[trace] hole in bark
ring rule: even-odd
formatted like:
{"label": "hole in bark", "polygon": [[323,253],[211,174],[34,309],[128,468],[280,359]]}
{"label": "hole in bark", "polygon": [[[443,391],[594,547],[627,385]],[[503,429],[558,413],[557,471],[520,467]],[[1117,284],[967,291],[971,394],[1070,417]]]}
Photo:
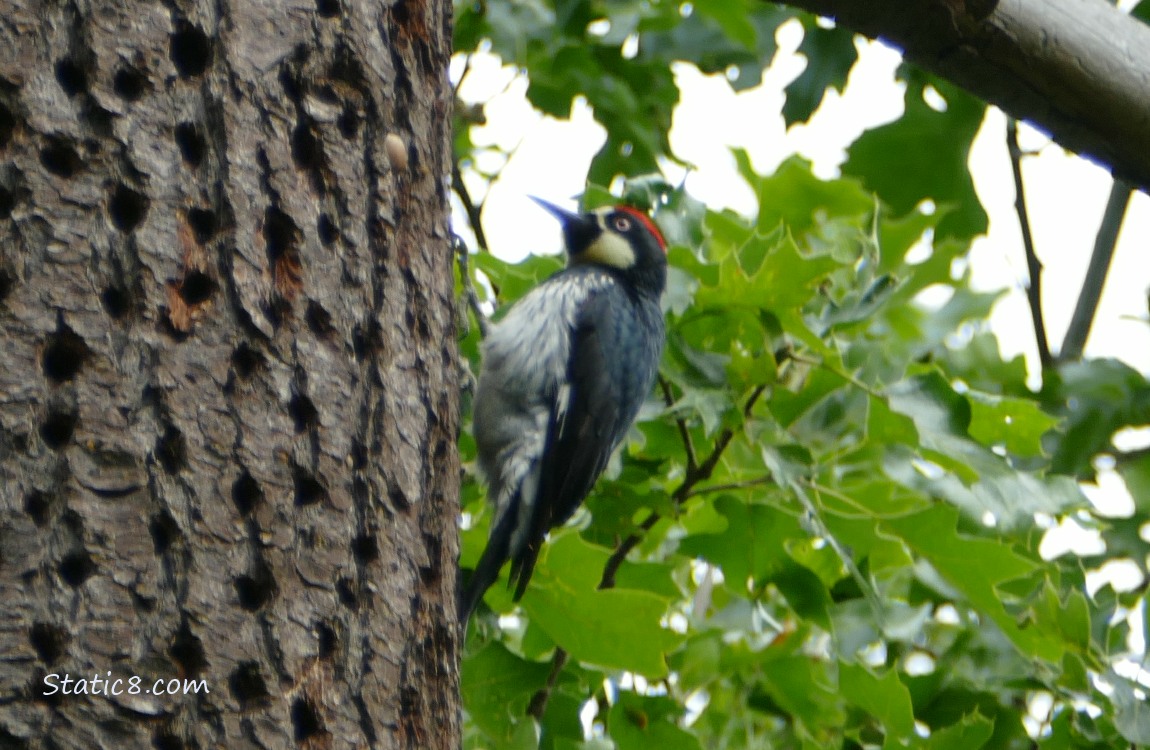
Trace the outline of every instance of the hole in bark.
{"label": "hole in bark", "polygon": [[109,286],[102,292],[101,297],[102,304],[109,315],[114,319],[121,319],[129,313],[131,306],[130,296],[126,290],[113,286]]}
{"label": "hole in bark", "polygon": [[0,270],[0,302],[3,302],[11,292],[15,285],[15,277],[11,274],[9,272]]}
{"label": "hole in bark", "polygon": [[319,238],[322,244],[326,245],[330,245],[338,239],[339,233],[332,220],[328,214],[324,213],[319,216],[317,224],[317,230]]}
{"label": "hole in bark", "polygon": [[270,259],[274,262],[278,261],[286,252],[294,250],[298,240],[298,229],[295,223],[287,214],[275,207],[269,207],[265,213],[264,232],[267,250]]}
{"label": "hole in bark", "polygon": [[335,332],[332,323],[332,317],[330,313],[318,303],[314,301],[309,301],[305,315],[305,321],[310,331],[315,335],[322,338],[329,337]]}
{"label": "hole in bark", "polygon": [[203,137],[199,132],[195,124],[188,122],[183,122],[175,127],[175,139],[183,159],[193,167],[199,166],[203,159],[206,151],[206,143]]}
{"label": "hole in bark", "polygon": [[170,57],[180,76],[186,78],[198,76],[205,71],[208,64],[210,53],[210,41],[207,35],[200,29],[182,20],[177,27],[177,31],[170,36]]}
{"label": "hole in bark", "polygon": [[314,705],[310,702],[302,698],[298,698],[292,703],[291,716],[294,729],[294,735],[297,743],[301,743],[322,732],[322,728],[319,716]]}
{"label": "hole in bark", "polygon": [[[263,231],[269,263],[273,270],[274,287],[279,299],[275,302],[287,305],[286,313],[290,314],[290,304],[286,304],[302,287],[302,268],[298,245],[302,234],[290,216],[275,207],[270,207],[266,209]],[[281,319],[285,316],[281,310],[271,314]]]}
{"label": "hole in bark", "polygon": [[301,467],[295,466],[293,470],[293,475],[295,491],[295,502],[297,506],[304,506],[314,504],[327,498],[327,490],[319,480]]}
{"label": "hole in bark", "polygon": [[95,571],[96,567],[87,550],[81,549],[65,556],[58,565],[57,571],[63,581],[73,587],[80,587]]}
{"label": "hole in bark", "polygon": [[339,578],[336,585],[337,593],[341,603],[346,607],[353,610],[357,609],[359,602],[355,584],[349,577]]}
{"label": "hole in bark", "polygon": [[305,395],[296,393],[289,403],[289,411],[294,421],[296,433],[302,432],[317,425],[318,421],[318,411],[311,399]]}
{"label": "hole in bark", "polygon": [[72,437],[78,421],[78,414],[72,412],[54,411],[49,413],[47,417],[40,427],[39,432],[46,445],[53,450],[60,450],[68,444]]}
{"label": "hole in bark", "polygon": [[361,469],[365,467],[367,463],[368,454],[366,446],[358,439],[353,439],[350,450],[350,455],[352,459],[352,467],[355,469]]}
{"label": "hole in bark", "polygon": [[5,148],[10,141],[15,129],[16,123],[16,118],[10,109],[0,103],[0,149]]}
{"label": "hole in bark", "polygon": [[248,471],[246,469],[232,485],[232,499],[239,513],[245,516],[252,512],[264,500],[264,494],[259,484]]}
{"label": "hole in bark", "polygon": [[373,356],[382,349],[382,329],[379,323],[374,319],[370,319],[364,326],[357,325],[353,331],[353,350],[358,361],[362,360],[369,356]]}
{"label": "hole in bark", "polygon": [[354,110],[348,109],[344,109],[341,113],[337,120],[337,126],[341,133],[346,139],[351,140],[355,138],[358,133],[360,125],[360,117]]}
{"label": "hole in bark", "polygon": [[352,540],[352,551],[356,559],[362,564],[369,564],[379,558],[379,551],[377,543],[374,537],[370,535],[359,535]]}
{"label": "hole in bark", "polygon": [[160,462],[166,473],[175,475],[187,464],[187,448],[186,441],[181,431],[170,424],[157,442],[155,449],[155,456]]}
{"label": "hole in bark", "polygon": [[235,349],[231,356],[231,363],[238,377],[245,380],[249,378],[258,370],[263,368],[266,364],[266,356],[252,348],[245,342]]}
{"label": "hole in bark", "polygon": [[6,188],[0,187],[0,220],[6,219],[11,215],[12,211],[15,206],[16,200],[14,193]]}
{"label": "hole in bark", "polygon": [[331,18],[340,15],[341,9],[338,0],[317,0],[317,11],[320,16],[326,18]]}
{"label": "hole in bark", "polygon": [[29,631],[29,641],[37,653],[39,659],[47,665],[52,665],[64,654],[68,640],[68,633],[66,629],[43,622],[38,622],[33,624]]}
{"label": "hole in bark", "polygon": [[90,351],[83,339],[71,329],[63,325],[58,331],[50,336],[42,358],[42,366],[45,376],[56,384],[74,379],[81,369]]}
{"label": "hole in bark", "polygon": [[74,176],[83,167],[83,161],[72,145],[58,139],[54,139],[40,151],[40,160],[45,169],[50,173],[66,179]]}
{"label": "hole in bark", "polygon": [[240,704],[241,709],[246,710],[264,704],[270,696],[264,679],[256,662],[243,662],[229,675],[229,686],[234,697]]}
{"label": "hole in bark", "polygon": [[152,745],[155,750],[186,750],[186,747],[182,739],[170,733],[165,732],[157,734],[153,737]]}
{"label": "hole in bark", "polygon": [[186,274],[179,288],[179,295],[187,305],[192,306],[203,304],[214,294],[216,287],[214,280],[204,272],[196,270]]}
{"label": "hole in bark", "polygon": [[317,622],[316,627],[319,644],[319,654],[320,658],[329,658],[333,655],[338,644],[338,639],[335,630],[325,622]]}
{"label": "hole in bark", "polygon": [[367,503],[370,498],[368,483],[361,476],[355,476],[352,481],[352,500],[361,505]]}
{"label": "hole in bark", "polygon": [[217,231],[218,225],[216,214],[212,211],[207,209],[194,208],[187,211],[187,220],[198,243],[202,245],[210,241]]}
{"label": "hole in bark", "polygon": [[131,67],[125,67],[116,72],[113,82],[113,88],[116,94],[127,101],[136,101],[142,97],[146,89],[147,77],[140,71]]}
{"label": "hole in bark", "polygon": [[262,562],[257,561],[248,574],[238,577],[235,581],[235,587],[240,606],[247,611],[257,611],[267,604],[271,599],[275,590],[275,581],[270,569]]}
{"label": "hole in bark", "polygon": [[63,91],[69,96],[85,93],[88,89],[88,78],[87,73],[79,62],[71,59],[62,59],[55,65],[55,76]]}
{"label": "hole in bark", "polygon": [[188,625],[184,623],[177,632],[169,649],[169,655],[185,675],[193,678],[199,675],[207,665],[207,661],[202,641],[192,633]]}
{"label": "hole in bark", "polygon": [[26,494],[24,504],[24,510],[32,519],[36,526],[41,527],[45,526],[50,519],[51,503],[50,496],[39,490],[34,490]]}
{"label": "hole in bark", "polygon": [[149,202],[145,196],[121,183],[117,185],[109,203],[109,213],[114,226],[119,230],[126,233],[133,231],[142,221],[147,213]]}
{"label": "hole in bark", "polygon": [[164,511],[152,517],[149,525],[149,529],[154,545],[154,550],[157,555],[164,555],[181,535],[179,527],[175,520],[168,512]]}
{"label": "hole in bark", "polygon": [[319,141],[309,126],[304,123],[299,123],[293,131],[291,142],[292,156],[298,168],[303,169],[317,169],[322,163],[322,149]]}

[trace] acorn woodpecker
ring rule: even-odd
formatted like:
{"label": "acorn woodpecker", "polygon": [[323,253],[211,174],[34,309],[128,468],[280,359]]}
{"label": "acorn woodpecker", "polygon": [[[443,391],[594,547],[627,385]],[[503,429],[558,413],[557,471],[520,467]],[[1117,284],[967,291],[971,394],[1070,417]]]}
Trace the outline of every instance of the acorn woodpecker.
{"label": "acorn woodpecker", "polygon": [[494,515],[488,544],[460,599],[460,618],[465,622],[506,561],[511,560],[510,579],[516,602],[524,594],[547,531],[566,522],[587,496],[615,448],[622,442],[655,380],[665,336],[660,300],[667,279],[666,243],[648,215],[624,205],[578,215],[536,198],[537,202],[561,221],[569,265],[528,293],[490,331],[483,344],[483,364],[474,402],[473,425],[480,469],[486,477]]}

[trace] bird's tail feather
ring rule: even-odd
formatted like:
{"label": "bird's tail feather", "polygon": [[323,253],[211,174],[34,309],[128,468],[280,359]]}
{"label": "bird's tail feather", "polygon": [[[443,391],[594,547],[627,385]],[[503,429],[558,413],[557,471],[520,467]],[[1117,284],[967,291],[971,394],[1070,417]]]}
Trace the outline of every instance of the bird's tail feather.
{"label": "bird's tail feather", "polygon": [[488,588],[496,581],[503,565],[509,557],[509,545],[515,517],[515,513],[504,513],[492,531],[486,548],[473,573],[462,589],[458,607],[460,622],[465,624]]}

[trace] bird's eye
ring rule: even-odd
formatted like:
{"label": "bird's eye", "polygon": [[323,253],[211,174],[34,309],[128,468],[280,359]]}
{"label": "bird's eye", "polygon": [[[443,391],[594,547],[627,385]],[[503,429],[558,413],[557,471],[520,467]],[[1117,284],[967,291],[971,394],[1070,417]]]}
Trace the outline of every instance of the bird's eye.
{"label": "bird's eye", "polygon": [[614,226],[617,231],[624,233],[630,231],[632,227],[632,223],[631,219],[625,216],[616,216],[613,221]]}

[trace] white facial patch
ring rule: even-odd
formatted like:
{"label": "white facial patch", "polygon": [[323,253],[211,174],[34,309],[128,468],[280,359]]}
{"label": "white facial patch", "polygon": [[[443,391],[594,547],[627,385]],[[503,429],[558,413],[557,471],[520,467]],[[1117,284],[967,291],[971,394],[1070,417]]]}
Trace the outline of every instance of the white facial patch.
{"label": "white facial patch", "polygon": [[595,241],[582,253],[574,260],[586,262],[594,262],[606,266],[622,269],[629,269],[635,265],[636,259],[634,251],[630,244],[622,236],[610,231],[603,231]]}

